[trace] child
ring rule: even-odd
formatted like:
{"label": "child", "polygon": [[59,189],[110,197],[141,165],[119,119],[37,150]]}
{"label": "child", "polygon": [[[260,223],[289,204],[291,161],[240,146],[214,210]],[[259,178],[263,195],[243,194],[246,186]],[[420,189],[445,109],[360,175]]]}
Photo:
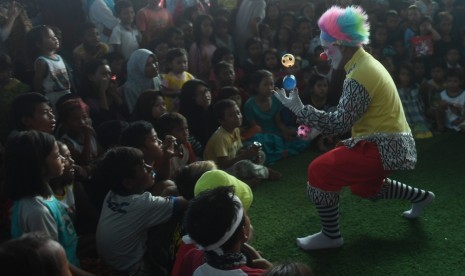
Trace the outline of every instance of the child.
{"label": "child", "polygon": [[157,58],[158,62],[158,71],[161,73],[167,73],[168,71],[166,59],[166,55],[169,49],[170,49],[169,46],[168,41],[165,40],[160,38],[159,40],[158,38],[153,40],[150,43],[149,49],[154,53]]}
{"label": "child", "polygon": [[452,47],[448,49],[447,50],[445,56],[446,57],[444,57],[447,63],[447,68],[460,69],[462,68],[461,64],[461,59],[460,52],[458,47]]}
{"label": "child", "polygon": [[[230,187],[219,187],[212,190],[207,190],[191,201],[185,216],[184,225],[189,239],[203,250],[192,249],[186,254],[182,263],[179,275],[205,275],[209,273],[213,275],[230,275],[234,273],[238,275],[261,275],[265,270],[256,267],[270,268],[272,264],[263,259],[255,249],[245,244],[251,234],[250,221],[240,199],[234,195],[234,190]],[[246,257],[240,250],[245,248],[249,249],[249,265]]]}
{"label": "child", "polygon": [[440,94],[445,88],[446,80],[445,72],[447,67],[445,61],[441,59],[436,59],[431,62],[430,69],[431,78],[427,82],[425,92],[422,96],[425,104],[425,113],[427,117],[430,121],[435,123],[436,113],[436,109],[438,106],[441,99]]}
{"label": "child", "polygon": [[171,15],[165,7],[164,9],[161,0],[147,0],[147,5],[143,8],[138,11],[136,17],[136,23],[137,27],[142,34],[142,40],[141,47],[148,47],[151,41],[156,38],[160,38],[164,33],[166,29],[173,26],[173,20]]}
{"label": "child", "polygon": [[[220,91],[223,87],[230,86],[234,86],[236,82],[236,78],[234,68],[232,64],[225,61],[221,61],[215,65],[213,70],[215,77],[216,80],[214,84],[215,90],[213,93],[213,99],[216,100],[218,99],[219,89]],[[241,89],[243,91],[240,91],[242,95],[245,99],[246,98],[245,91]]]}
{"label": "child", "polygon": [[41,94],[34,92],[22,94],[16,97],[11,104],[9,117],[10,137],[19,131],[28,130],[34,130],[41,131],[52,135],[55,129],[56,122],[54,113],[47,98]]}
{"label": "child", "polygon": [[113,51],[122,54],[127,61],[130,56],[135,50],[139,49],[140,44],[142,39],[142,35],[137,29],[134,24],[134,10],[131,1],[123,0],[116,3],[115,8],[115,12],[117,16],[120,20],[120,23],[114,27],[108,43],[113,47]]}
{"label": "child", "polygon": [[74,68],[80,73],[84,64],[95,58],[101,58],[110,52],[109,46],[99,40],[99,34],[96,26],[93,23],[87,22],[82,25],[78,34],[81,41],[81,44],[76,47],[73,51]]}
{"label": "child", "polygon": [[307,52],[306,48],[305,41],[304,41],[300,39],[295,39],[290,41],[288,48],[288,52],[296,57],[300,57],[300,68],[304,68],[310,66],[309,61],[305,58],[304,58]]}
{"label": "child", "polygon": [[189,61],[189,72],[193,74],[195,77],[204,81],[208,81],[211,68],[211,62],[212,56],[216,48],[214,35],[213,30],[214,23],[213,19],[210,15],[206,14],[202,14],[196,17],[193,27],[194,43],[191,44],[188,55]]}
{"label": "child", "polygon": [[148,89],[161,90],[161,85],[162,81],[159,75],[157,58],[151,51],[144,49],[138,49],[132,53],[127,64],[127,69],[128,75],[126,83],[123,85],[124,97],[129,113],[132,113],[138,98],[142,92]]}
{"label": "child", "polygon": [[281,58],[278,53],[278,52],[275,48],[271,48],[269,49],[264,51],[262,65],[263,63],[263,69],[265,69],[273,73],[274,80],[284,77],[284,73],[282,69],[281,62],[280,63]]}
{"label": "child", "polygon": [[262,128],[263,132],[255,135],[252,139],[261,143],[267,158],[266,164],[272,164],[278,160],[285,157],[295,155],[307,148],[309,142],[296,139],[296,132],[284,124],[281,119],[281,112],[283,107],[279,101],[273,96],[274,82],[272,73],[265,70],[258,70],[251,79],[251,96],[244,105],[244,116],[246,124],[251,128],[257,125]]}
{"label": "child", "polygon": [[244,84],[243,82],[244,80],[244,72],[241,68],[237,67],[236,58],[234,54],[231,50],[226,47],[221,47],[221,46],[217,48],[213,54],[211,62],[212,68],[213,69],[210,74],[209,80],[211,85],[212,84],[216,82],[217,76],[216,76],[214,71],[217,64],[222,61],[232,64],[233,68],[234,68],[235,80],[235,85],[242,88]]}
{"label": "child", "polygon": [[42,93],[50,100],[52,108],[55,108],[55,105],[59,98],[67,94],[71,93],[71,85],[69,73],[61,56],[56,53],[60,46],[57,38],[51,28],[44,25],[34,27],[27,33],[27,41],[28,45],[31,49],[30,52],[35,59],[34,66],[34,74],[33,87],[35,91]]}
{"label": "child", "polygon": [[414,83],[413,76],[413,67],[409,64],[401,64],[398,69],[398,77],[397,88],[399,96],[401,100],[405,115],[408,123],[412,131],[414,138],[429,138],[433,136],[429,128],[425,115],[424,104],[423,104],[419,86]]}
{"label": "child", "polygon": [[438,131],[443,132],[446,127],[458,131],[465,132],[465,91],[462,87],[463,83],[463,74],[462,70],[456,69],[448,69],[446,72],[446,89],[440,93],[441,101],[437,110],[437,125]]}
{"label": "child", "polygon": [[[421,19],[421,14],[419,10],[415,5],[410,5],[407,10],[408,18],[408,27],[405,29],[404,34],[404,44],[406,49],[413,49],[412,48],[411,41],[411,39],[415,36],[419,34],[419,27]],[[408,54],[414,53],[412,52],[414,51],[410,50]]]}
{"label": "child", "polygon": [[168,44],[169,49],[173,48],[186,48],[186,44],[184,36],[184,33],[182,29],[178,27],[171,27],[165,31],[164,39]]}
{"label": "child", "polygon": [[183,48],[173,48],[168,51],[166,56],[166,60],[168,67],[168,73],[162,75],[163,80],[162,84],[163,88],[162,92],[165,97],[165,102],[168,112],[176,112],[179,108],[179,97],[182,87],[184,83],[195,78],[192,74],[187,71],[188,67],[188,58],[186,50]]}
{"label": "child", "polygon": [[158,120],[162,115],[168,112],[166,106],[164,98],[160,91],[152,90],[145,90],[140,96],[137,101],[134,109],[133,116],[134,121],[144,120],[151,123],[154,128]]}
{"label": "child", "polygon": [[185,117],[178,113],[175,112],[171,113],[167,113],[163,115],[158,119],[156,127],[157,131],[161,137],[165,137],[169,135],[173,136],[176,140],[175,150],[175,154],[170,160],[170,179],[173,179],[177,170],[195,161],[196,161],[196,156],[190,143],[188,140],[189,133],[187,121]]}
{"label": "child", "polygon": [[274,48],[278,49],[278,54],[281,56],[287,53],[288,51],[288,47],[293,37],[293,33],[291,27],[292,26],[288,26],[284,25],[280,27],[279,27],[274,36]]}
{"label": "child", "polygon": [[89,15],[89,20],[96,25],[100,36],[100,40],[105,43],[107,43],[111,34],[112,30],[119,22],[118,18],[114,16],[115,11],[114,9],[116,1],[112,0],[95,0],[91,1],[88,1]]}
{"label": "child", "polygon": [[59,134],[62,140],[68,147],[74,160],[75,160],[77,164],[84,167],[90,165],[99,155],[99,149],[94,129],[92,126],[88,116],[89,108],[80,98],[72,98],[63,102],[58,105],[58,115],[60,122],[60,127]]}
{"label": "child", "polygon": [[230,100],[221,100],[215,104],[213,109],[215,117],[221,125],[212,135],[208,141],[204,151],[204,160],[211,160],[215,162],[219,168],[226,171],[244,181],[253,181],[256,179],[265,179],[276,180],[282,177],[280,173],[262,165],[264,162],[265,157],[260,145],[254,144],[247,147],[243,147],[239,128],[242,124],[242,115],[240,109],[234,101]]}
{"label": "child", "polygon": [[431,57],[434,53],[434,49],[433,42],[438,41],[442,38],[437,31],[432,27],[432,19],[428,17],[422,17],[419,23],[419,34],[414,36],[410,39],[411,47],[411,57],[415,58],[420,57]]}
{"label": "child", "polygon": [[246,53],[247,57],[245,61],[242,65],[242,67],[246,76],[246,81],[246,82],[250,81],[250,76],[247,76],[251,74],[262,67],[263,54],[263,50],[262,43],[259,37],[252,37],[248,39],[247,38],[245,45]]}
{"label": "child", "polygon": [[0,143],[5,144],[8,133],[8,115],[11,105],[11,104],[15,97],[25,92],[30,91],[30,87],[19,80],[13,77],[13,64],[11,58],[6,54],[1,53],[0,56],[0,122]]}
{"label": "child", "polygon": [[157,174],[157,180],[156,185],[152,188],[151,192],[156,195],[170,195],[177,194],[175,184],[170,180],[171,164],[170,159],[175,155],[174,146],[177,139],[170,135],[163,137],[162,136],[163,142],[159,137],[153,126],[149,122],[143,121],[136,121],[129,124],[123,131],[121,135],[121,145],[137,148],[142,151],[145,163],[153,167]]}
{"label": "child", "polygon": [[265,23],[260,23],[258,27],[258,31],[259,33],[258,37],[262,40],[263,48],[264,51],[269,49],[273,48],[272,42],[273,40],[273,34],[271,29],[269,25]]}
{"label": "child", "polygon": [[64,249],[59,243],[52,239],[46,234],[38,232],[24,234],[17,239],[9,240],[0,245],[0,264],[2,268],[2,272],[8,275],[25,275],[48,276],[65,276],[72,275]]}
{"label": "child", "polygon": [[110,190],[106,196],[100,217],[96,234],[98,254],[114,270],[123,275],[133,275],[150,272],[147,263],[150,256],[144,256],[146,252],[149,230],[155,226],[160,225],[177,216],[186,207],[187,203],[182,197],[160,197],[151,195],[147,190],[154,186],[155,174],[152,167],[145,162],[142,152],[138,149],[126,147],[119,147],[109,150],[98,164],[98,172],[110,185]]}
{"label": "child", "polygon": [[50,180],[61,175],[64,167],[63,158],[60,154],[58,146],[53,136],[44,132],[34,131],[23,131],[12,137],[7,144],[5,154],[5,175],[6,191],[9,198],[14,201],[11,211],[11,233],[13,238],[17,238],[25,233],[37,231],[46,233],[61,244],[65,249],[69,262],[74,265],[80,265],[76,255],[77,237],[72,221],[65,209],[53,195],[49,185]]}
{"label": "child", "polygon": [[226,17],[216,17],[214,21],[215,22],[214,27],[215,38],[215,42],[218,47],[227,47],[229,50],[234,51],[234,43],[231,35],[229,29],[230,23]]}

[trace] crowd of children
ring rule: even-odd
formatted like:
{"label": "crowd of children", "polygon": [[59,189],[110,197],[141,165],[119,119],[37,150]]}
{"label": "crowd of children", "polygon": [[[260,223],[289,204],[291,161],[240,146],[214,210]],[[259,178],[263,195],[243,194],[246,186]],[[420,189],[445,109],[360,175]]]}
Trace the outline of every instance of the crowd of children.
{"label": "crowd of children", "polygon": [[[288,8],[283,0],[195,1],[154,0],[88,0],[86,5],[79,0],[27,1],[20,2],[0,0],[0,142],[1,164],[5,173],[1,175],[2,228],[12,233],[1,238],[16,238],[0,246],[1,267],[17,263],[16,254],[37,254],[37,265],[49,266],[46,275],[63,275],[68,269],[61,264],[64,250],[73,274],[86,275],[79,267],[79,254],[93,250],[106,266],[119,275],[170,275],[174,263],[176,273],[210,273],[221,275],[220,270],[237,269],[248,275],[260,275],[273,266],[248,244],[252,230],[246,211],[251,202],[250,191],[244,188],[284,177],[269,166],[284,158],[299,154],[311,147],[327,152],[344,136],[318,135],[312,142],[298,137],[295,116],[273,96],[273,88],[281,86],[285,75],[294,74],[303,103],[328,112],[334,111],[340,97],[343,73],[333,69],[318,57],[323,52],[316,23],[321,14],[334,4],[342,5],[359,4],[367,10],[372,28],[370,42],[366,50],[385,66],[395,81],[408,123],[416,139],[428,138],[446,131],[465,132],[465,1],[396,0],[386,1],[307,1],[297,9]],[[265,275],[288,275],[286,271],[295,275],[313,275],[303,264],[286,263],[273,267]],[[208,182],[207,176],[240,188],[219,187],[201,195],[196,184]],[[183,260],[176,260],[177,249],[193,241],[199,248],[183,253]],[[289,69],[281,65],[281,56],[287,53],[295,55],[296,64]],[[58,255],[55,263],[45,263],[49,254]],[[186,233],[192,241],[180,241]],[[241,191],[249,195],[245,204]],[[202,179],[202,173],[214,171]]]}

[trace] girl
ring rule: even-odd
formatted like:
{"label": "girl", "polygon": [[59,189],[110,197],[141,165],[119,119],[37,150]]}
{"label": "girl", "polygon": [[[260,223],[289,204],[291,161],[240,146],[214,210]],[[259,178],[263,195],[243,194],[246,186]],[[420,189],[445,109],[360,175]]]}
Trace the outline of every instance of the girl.
{"label": "girl", "polygon": [[53,195],[49,185],[51,179],[62,175],[64,167],[63,158],[59,153],[59,149],[54,137],[49,134],[37,131],[23,131],[12,137],[8,142],[5,153],[5,179],[7,196],[14,201],[11,211],[11,233],[13,238],[17,238],[25,233],[37,231],[44,232],[60,243],[64,247],[69,262],[74,265],[80,265],[76,255],[77,237],[72,221],[65,209]]}
{"label": "girl", "polygon": [[280,27],[279,27],[274,37],[274,47],[278,50],[278,54],[281,56],[287,53],[289,44],[290,43],[293,36],[292,35],[292,29],[289,27],[284,25]]}
{"label": "girl", "polygon": [[167,29],[165,33],[165,40],[168,44],[169,48],[186,48],[184,34],[182,29],[178,27],[172,27],[168,29]]}
{"label": "girl", "polygon": [[79,94],[90,108],[90,116],[95,126],[99,125],[105,121],[118,119],[123,112],[123,100],[121,96],[117,91],[117,84],[116,80],[112,79],[113,75],[110,67],[107,61],[102,59],[95,59],[85,64],[83,72],[83,77],[79,91]]}
{"label": "girl", "polygon": [[247,58],[242,66],[246,75],[250,74],[256,71],[257,70],[262,68],[263,52],[262,42],[260,38],[258,37],[251,37],[246,41],[245,46],[247,54]]}
{"label": "girl", "polygon": [[168,111],[177,111],[179,108],[179,97],[182,85],[187,81],[195,78],[191,73],[187,72],[188,66],[188,59],[186,50],[183,48],[173,48],[168,51],[167,55],[166,60],[168,67],[168,73],[162,75],[162,82],[163,88],[162,92],[165,97],[165,101],[166,105]]}
{"label": "girl", "polygon": [[50,27],[45,25],[33,27],[27,34],[27,44],[29,48],[29,52],[35,60],[34,65],[33,87],[35,91],[45,94],[50,101],[53,108],[55,108],[55,105],[59,98],[71,92],[71,87],[70,76],[64,61],[61,56],[56,53],[60,45],[56,35]]}
{"label": "girl", "polygon": [[157,122],[157,126],[156,130],[160,137],[164,137],[167,135],[171,135],[175,137],[177,144],[175,150],[175,155],[170,160],[171,164],[170,169],[170,179],[174,179],[176,171],[177,171],[187,165],[192,163],[196,161],[196,157],[194,152],[192,146],[188,140],[189,132],[187,121],[185,117],[178,113],[175,112],[171,113],[167,113],[161,116]]}
{"label": "girl", "polygon": [[263,56],[263,63],[264,69],[265,69],[273,73],[274,80],[276,80],[282,77],[284,77],[284,73],[282,69],[280,60],[281,58],[278,53],[277,49],[273,48],[267,50],[265,50]]}
{"label": "girl", "polygon": [[[190,135],[190,139],[194,139],[200,142],[201,148],[194,146],[194,149],[197,156],[203,156],[203,148],[211,135],[217,126],[213,118],[211,108],[211,96],[210,87],[204,82],[198,79],[194,79],[186,82],[181,89],[180,104],[179,112],[186,117],[188,123]],[[193,145],[195,144],[190,140]]]}
{"label": "girl", "polygon": [[290,44],[289,42],[288,52],[292,54],[296,57],[300,57],[301,61],[300,62],[300,68],[304,68],[309,66],[310,64],[308,60],[306,58],[307,49],[304,41],[300,39],[294,39],[296,40],[291,40]]}
{"label": "girl", "polygon": [[281,119],[281,113],[283,107],[279,100],[273,97],[274,82],[272,73],[266,70],[258,70],[251,79],[251,96],[244,105],[244,110],[243,114],[245,123],[251,128],[258,126],[264,131],[255,135],[251,140],[260,142],[267,157],[266,164],[271,164],[282,158],[292,155],[295,155],[307,148],[308,142],[295,139],[295,131],[284,124]]}
{"label": "girl", "polygon": [[195,77],[204,81],[208,81],[209,76],[211,67],[211,60],[213,53],[216,49],[215,40],[213,30],[214,23],[213,19],[210,15],[202,14],[197,16],[194,22],[193,29],[194,41],[189,49],[189,70]]}
{"label": "girl", "polygon": [[215,42],[217,46],[227,47],[229,50],[234,51],[234,42],[229,30],[230,22],[226,17],[216,17],[215,20],[214,30],[215,34]]}
{"label": "girl", "polygon": [[419,87],[414,82],[414,74],[412,65],[408,64],[401,64],[398,69],[398,75],[397,87],[407,121],[415,138],[428,138],[432,136],[429,126],[425,117],[424,104],[422,100]]}
{"label": "girl", "polygon": [[91,125],[88,115],[88,106],[79,98],[73,98],[65,101],[58,106],[58,114],[61,122],[59,134],[64,142],[68,147],[74,160],[76,160],[76,163],[81,166],[87,166],[98,157],[99,151],[97,143],[95,131]]}
{"label": "girl", "polygon": [[136,102],[141,93],[146,90],[149,89],[161,90],[161,79],[159,75],[158,64],[157,58],[154,53],[146,49],[139,49],[134,51],[127,64],[127,70],[128,74],[126,83],[123,86],[124,97],[129,113],[132,113]]}
{"label": "girl", "polygon": [[151,123],[155,128],[157,120],[164,114],[167,113],[166,105],[163,97],[160,91],[152,90],[145,90],[140,96],[137,101],[134,109],[133,116],[134,121],[144,120]]}

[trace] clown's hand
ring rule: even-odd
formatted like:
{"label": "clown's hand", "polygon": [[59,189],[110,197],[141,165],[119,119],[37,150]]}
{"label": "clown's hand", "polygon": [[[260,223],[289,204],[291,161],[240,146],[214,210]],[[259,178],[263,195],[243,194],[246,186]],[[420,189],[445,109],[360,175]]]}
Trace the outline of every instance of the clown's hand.
{"label": "clown's hand", "polygon": [[275,97],[286,107],[291,110],[294,114],[296,114],[301,111],[304,107],[304,106],[301,101],[297,89],[293,89],[287,97],[285,90],[281,88],[282,89],[276,89],[274,92]]}

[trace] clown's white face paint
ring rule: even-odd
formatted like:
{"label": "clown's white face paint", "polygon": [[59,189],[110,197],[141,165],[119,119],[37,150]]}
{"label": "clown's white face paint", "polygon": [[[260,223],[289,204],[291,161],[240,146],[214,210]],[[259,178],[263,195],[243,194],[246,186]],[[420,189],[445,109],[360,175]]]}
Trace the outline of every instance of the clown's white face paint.
{"label": "clown's white face paint", "polygon": [[328,58],[331,62],[331,64],[332,68],[337,69],[338,69],[342,60],[342,54],[338,46],[333,45],[333,43],[325,41],[326,40],[321,40],[321,44]]}

